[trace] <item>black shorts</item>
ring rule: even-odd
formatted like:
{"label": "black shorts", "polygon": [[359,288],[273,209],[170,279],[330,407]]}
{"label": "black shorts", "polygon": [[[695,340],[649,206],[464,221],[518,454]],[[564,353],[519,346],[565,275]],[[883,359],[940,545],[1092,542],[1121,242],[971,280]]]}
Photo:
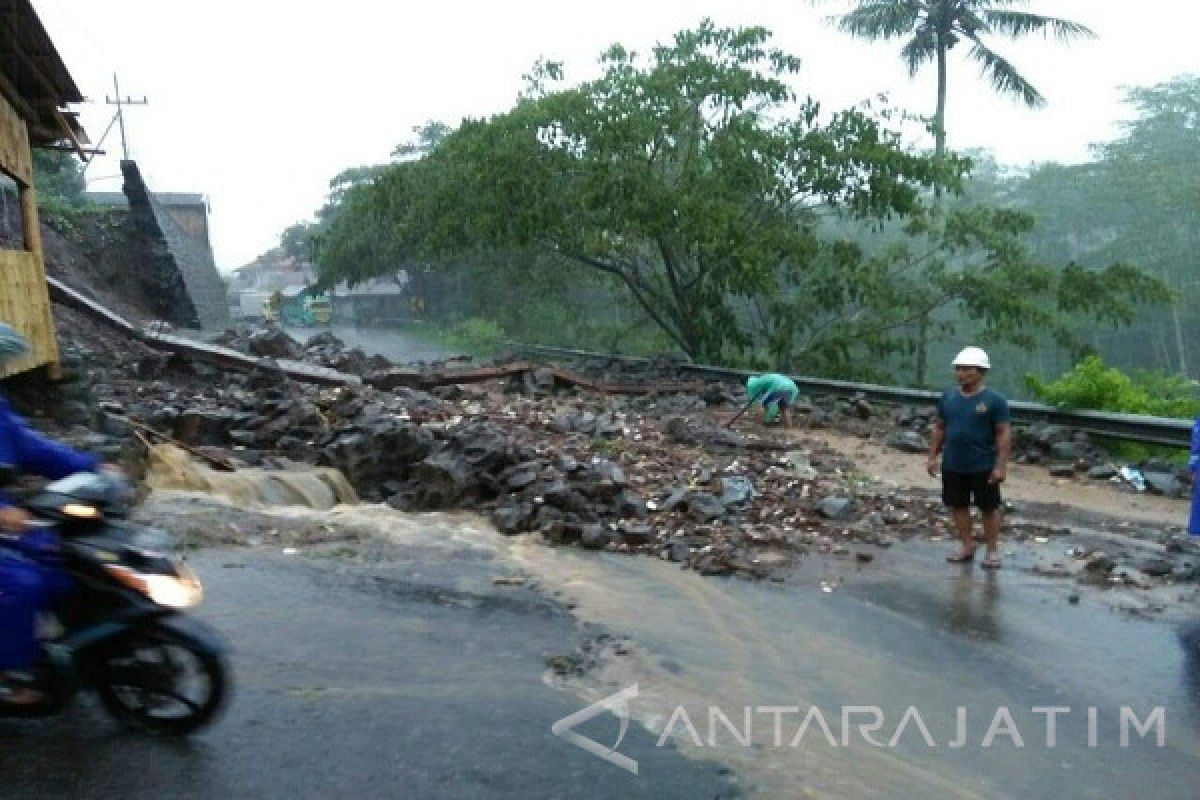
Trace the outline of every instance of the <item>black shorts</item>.
{"label": "black shorts", "polygon": [[1002,502],[999,483],[988,483],[990,471],[975,473],[962,473],[942,470],[942,496],[944,504],[951,508],[968,508],[972,502],[982,511],[989,512],[998,509]]}

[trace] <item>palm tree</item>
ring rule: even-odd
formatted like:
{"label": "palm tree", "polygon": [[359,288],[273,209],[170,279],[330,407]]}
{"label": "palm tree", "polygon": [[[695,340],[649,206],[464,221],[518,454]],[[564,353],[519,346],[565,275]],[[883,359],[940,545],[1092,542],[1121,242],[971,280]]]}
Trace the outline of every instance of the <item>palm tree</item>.
{"label": "palm tree", "polygon": [[959,43],[970,43],[969,57],[981,65],[983,73],[997,92],[1017,96],[1030,108],[1045,106],[1045,98],[1009,61],[989,47],[982,39],[990,35],[1006,35],[1013,39],[1036,33],[1051,35],[1062,41],[1078,37],[1094,37],[1093,32],[1083,25],[1066,20],[1011,9],[1012,5],[1026,5],[1029,0],[857,0],[857,7],[845,14],[831,18],[843,32],[869,40],[909,37],[901,52],[911,77],[926,63],[935,60],[937,65],[937,106],[933,121],[936,156],[940,158],[945,152],[945,113],[947,82],[947,55]]}
{"label": "palm tree", "polygon": [[[932,126],[935,139],[935,158],[944,157],[946,140],[945,117],[948,53],[958,44],[968,42],[972,46],[967,56],[981,65],[983,73],[998,93],[1018,96],[1030,108],[1045,106],[1045,98],[1010,62],[987,45],[982,38],[991,35],[1005,35],[1015,39],[1034,33],[1052,35],[1062,41],[1078,37],[1095,37],[1090,29],[1076,22],[1010,9],[1014,6],[1027,5],[1028,0],[856,0],[857,7],[845,14],[831,18],[843,32],[869,40],[909,37],[901,52],[911,76],[915,76],[921,66],[932,60],[937,64],[937,104]],[[918,387],[925,384],[929,317],[923,315],[918,323],[916,380]]]}

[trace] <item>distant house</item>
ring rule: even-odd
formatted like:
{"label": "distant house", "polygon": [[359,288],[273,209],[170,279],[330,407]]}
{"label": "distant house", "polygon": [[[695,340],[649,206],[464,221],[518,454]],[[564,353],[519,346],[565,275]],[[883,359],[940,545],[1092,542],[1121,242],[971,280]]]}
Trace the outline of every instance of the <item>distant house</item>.
{"label": "distant house", "polygon": [[283,255],[282,251],[275,248],[254,261],[227,273],[228,298],[231,315],[244,320],[262,318],[262,304],[273,292],[282,291],[289,287],[304,287],[314,284],[317,278],[315,267],[309,263]]}
{"label": "distant house", "polygon": [[[297,297],[315,286],[318,278],[315,266],[309,262],[286,256],[278,248],[227,274],[230,310],[234,316],[243,319],[262,318],[262,301],[278,290],[285,301]],[[394,275],[379,277],[350,286],[345,283],[338,284],[329,293],[334,321],[339,323],[378,324],[392,323],[410,318],[420,310],[414,308],[408,273],[399,269]]]}
{"label": "distant house", "polygon": [[59,356],[47,287],[33,176],[32,147],[73,147],[80,152],[88,140],[74,112],[64,110],[67,104],[84,102],[81,94],[28,0],[0,0],[0,12],[4,33],[0,38],[0,211],[0,319],[26,334],[34,347],[31,355],[7,367],[6,375],[42,366],[56,372]]}
{"label": "distant house", "polygon": [[311,263],[285,256],[277,249],[264,254],[254,261],[231,271],[227,277],[230,292],[253,291],[273,292],[294,285],[307,285],[317,282],[316,268]]}

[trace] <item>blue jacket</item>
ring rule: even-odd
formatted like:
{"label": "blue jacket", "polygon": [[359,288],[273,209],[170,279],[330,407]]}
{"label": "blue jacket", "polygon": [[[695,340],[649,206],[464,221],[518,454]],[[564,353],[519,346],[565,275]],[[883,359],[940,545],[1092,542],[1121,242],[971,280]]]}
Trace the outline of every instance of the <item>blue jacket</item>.
{"label": "blue jacket", "polygon": [[[37,474],[50,479],[58,479],[77,472],[94,470],[101,462],[98,458],[54,441],[31,429],[21,417],[14,413],[6,398],[0,395],[0,464],[12,466],[23,472]],[[12,506],[11,501],[0,492],[0,507]]]}

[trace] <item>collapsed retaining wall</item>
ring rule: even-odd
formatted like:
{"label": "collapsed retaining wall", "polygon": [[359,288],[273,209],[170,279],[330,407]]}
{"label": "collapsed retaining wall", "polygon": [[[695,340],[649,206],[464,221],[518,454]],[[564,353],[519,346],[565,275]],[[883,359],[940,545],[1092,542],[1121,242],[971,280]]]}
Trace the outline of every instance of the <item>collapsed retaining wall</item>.
{"label": "collapsed retaining wall", "polygon": [[196,241],[150,193],[135,161],[122,161],[121,166],[124,182],[123,190],[129,202],[131,220],[147,246],[149,272],[165,284],[167,295],[164,299],[162,318],[185,327],[200,327],[206,329],[222,329],[230,324],[225,287],[218,274],[209,247]]}

